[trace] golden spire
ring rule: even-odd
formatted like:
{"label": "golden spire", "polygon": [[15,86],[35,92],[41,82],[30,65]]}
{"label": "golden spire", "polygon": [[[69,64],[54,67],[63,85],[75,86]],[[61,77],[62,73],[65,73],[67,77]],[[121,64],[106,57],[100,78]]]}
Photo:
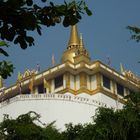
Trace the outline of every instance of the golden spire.
{"label": "golden spire", "polygon": [[80,37],[79,44],[80,48],[84,48],[84,44],[83,40],[82,33],[80,33]]}
{"label": "golden spire", "polygon": [[77,29],[77,25],[75,24],[76,25],[71,26],[71,30],[70,37],[68,45],[68,48],[71,48],[73,46],[78,46],[79,44],[79,38]]}
{"label": "golden spire", "polygon": [[77,29],[77,25],[73,25],[72,27],[71,25],[71,30],[70,37],[68,45],[67,50],[63,53],[61,61],[63,63],[67,61],[69,61],[73,63],[78,63],[82,61],[89,63],[90,62],[90,58],[88,53],[84,46],[82,35],[81,33],[80,38],[79,38]]}

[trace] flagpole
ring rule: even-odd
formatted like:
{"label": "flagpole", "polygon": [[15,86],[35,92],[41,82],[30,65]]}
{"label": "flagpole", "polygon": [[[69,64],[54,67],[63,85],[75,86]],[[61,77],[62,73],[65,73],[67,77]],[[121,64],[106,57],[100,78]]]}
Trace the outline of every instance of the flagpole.
{"label": "flagpole", "polygon": [[54,52],[52,55],[52,66],[56,65],[55,64],[55,61]]}
{"label": "flagpole", "polygon": [[109,56],[107,58],[107,63],[110,67],[111,65],[111,60]]}
{"label": "flagpole", "polygon": [[121,74],[125,75],[124,74],[125,70],[121,62],[120,64],[120,70]]}
{"label": "flagpole", "polygon": [[37,68],[37,72],[40,72],[40,66],[38,62],[36,66]]}

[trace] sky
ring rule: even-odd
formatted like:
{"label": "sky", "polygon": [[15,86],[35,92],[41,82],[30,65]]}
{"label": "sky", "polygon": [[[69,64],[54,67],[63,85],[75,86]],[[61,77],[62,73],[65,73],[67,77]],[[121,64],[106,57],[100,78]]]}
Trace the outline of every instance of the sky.
{"label": "sky", "polygon": [[[99,60],[106,64],[108,63],[107,57],[111,58],[111,67],[120,72],[120,63],[122,63],[124,68],[132,71],[140,77],[140,65],[138,62],[140,59],[140,43],[136,43],[136,42],[130,39],[131,33],[125,28],[129,25],[134,25],[140,27],[140,19],[139,15],[140,11],[140,0],[85,0],[89,8],[93,12],[92,16],[83,15],[82,19],[78,25],[78,32],[83,34],[84,43],[87,50],[89,51],[92,61]],[[70,34],[70,27],[66,28],[61,24],[54,27],[42,28],[42,36],[38,36],[37,32],[31,33],[35,40],[35,46],[30,47],[25,50],[23,50],[17,45],[10,43],[11,48],[6,49],[10,55],[8,58],[2,57],[2,58],[10,61],[14,64],[15,68],[14,72],[11,77],[8,78],[5,82],[6,86],[10,86],[16,82],[18,72],[24,73],[25,69],[36,69],[36,65],[39,64],[42,71],[51,67],[51,58],[54,53],[56,64],[60,64],[62,54],[66,50]],[[54,3],[59,1],[53,0]],[[64,2],[60,0],[59,3]]]}

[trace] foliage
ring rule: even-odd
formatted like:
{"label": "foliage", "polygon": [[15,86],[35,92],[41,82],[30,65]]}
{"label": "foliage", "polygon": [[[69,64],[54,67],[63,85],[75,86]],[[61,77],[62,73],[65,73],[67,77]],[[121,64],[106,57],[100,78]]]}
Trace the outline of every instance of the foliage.
{"label": "foliage", "polygon": [[6,56],[9,56],[7,52],[5,51],[4,51],[3,47],[8,47],[8,46],[5,41],[1,41],[0,44],[0,54],[2,54]]}
{"label": "foliage", "polygon": [[12,119],[7,115],[6,114],[2,123],[0,123],[0,139],[9,140],[54,140],[62,138],[58,130],[53,127],[53,123],[52,123],[45,127],[41,127],[42,123],[40,125],[40,121],[39,118],[40,118],[39,114],[36,113],[32,111],[31,111],[27,113],[19,116],[19,117],[15,119]]}
{"label": "foliage", "polygon": [[20,116],[16,119],[10,119],[8,115],[5,116],[3,121],[0,125],[0,134],[2,138],[3,136],[4,140],[26,140],[24,139],[30,140],[35,139],[33,140],[43,139],[44,137],[42,132],[43,132],[42,128],[34,123],[34,121],[38,119],[39,118],[38,114],[37,114],[34,112],[30,112],[26,114],[24,114]]}
{"label": "foliage", "polygon": [[62,134],[64,140],[79,140],[79,139],[81,135],[82,129],[83,131],[83,126],[81,124],[73,125],[71,122],[70,124],[66,124],[66,132],[65,130]]}
{"label": "foliage", "polygon": [[45,135],[45,139],[48,140],[64,140],[61,138],[63,138],[61,134],[58,129],[55,128],[54,123],[56,122],[54,122],[50,123],[49,125],[46,125],[48,126],[43,129],[43,135]]}
{"label": "foliage", "polygon": [[81,19],[81,15],[84,11],[85,10],[88,15],[91,15],[91,13],[84,1],[81,1],[77,2],[73,1],[69,3],[65,3],[61,5],[56,5],[52,2],[48,3],[44,1],[44,7],[42,7],[35,3],[35,1],[31,0],[10,0],[4,1],[6,0],[1,0],[0,3],[0,31],[1,39],[3,40],[12,41],[16,44],[19,43],[22,49],[26,49],[28,45],[29,46],[32,46],[34,43],[34,38],[30,36],[27,35],[28,31],[34,31],[36,30],[41,36],[41,25],[44,25],[48,27],[53,26],[57,25],[56,24],[61,22],[62,17],[64,17],[63,21],[63,25],[66,27],[70,25],[76,24]]}
{"label": "foliage", "polygon": [[[64,27],[68,27],[69,25],[73,25],[80,21],[82,17],[81,18],[81,14],[87,13],[88,16],[92,15],[91,11],[88,8],[84,0],[80,0],[77,2],[74,0],[68,3],[64,2],[65,3],[60,5],[56,5],[52,2],[48,2],[47,0],[42,0],[40,1],[40,5],[34,0],[0,0],[0,39],[3,40],[12,42],[15,44],[19,44],[19,45],[22,49],[26,49],[29,45],[30,46],[34,45],[34,39],[32,36],[28,35],[30,31],[37,31],[38,34],[41,35],[41,31],[42,25],[46,26],[47,27],[55,26],[57,24],[62,22],[64,26]],[[1,43],[0,41],[0,53],[6,56],[8,56],[8,54],[4,49],[3,45],[4,46],[8,47],[8,45],[2,41]],[[6,72],[11,72],[9,73],[5,73],[5,76],[2,75],[3,78],[6,78],[11,75],[12,69],[10,69]],[[43,6],[39,6],[42,4],[43,2]],[[4,69],[8,69],[9,67],[8,67]]]}
{"label": "foliage", "polygon": [[[5,79],[9,76],[11,76],[11,74],[13,71],[14,67],[12,63],[10,62],[4,61],[0,61],[0,75]],[[0,54],[3,54],[5,56],[9,56],[7,52],[2,48],[6,47],[9,47],[5,41],[1,41],[0,44]]]}
{"label": "foliage", "polygon": [[139,42],[140,40],[140,28],[135,26],[127,26],[127,29],[131,31],[132,35],[131,34],[131,39],[136,40],[134,41]]}
{"label": "foliage", "polygon": [[14,66],[13,65],[11,62],[3,61],[1,61],[0,64],[0,74],[5,80],[9,75],[10,77],[12,72],[13,73]]}

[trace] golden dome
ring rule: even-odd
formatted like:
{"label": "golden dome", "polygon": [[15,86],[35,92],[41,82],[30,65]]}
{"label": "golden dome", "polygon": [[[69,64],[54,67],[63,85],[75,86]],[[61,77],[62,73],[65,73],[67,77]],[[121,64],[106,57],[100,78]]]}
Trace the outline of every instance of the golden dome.
{"label": "golden dome", "polygon": [[63,54],[61,61],[63,63],[67,61],[69,61],[73,63],[74,63],[74,57],[76,56],[77,48],[73,47],[75,48],[69,49],[71,50],[66,50]]}
{"label": "golden dome", "polygon": [[85,59],[90,61],[89,55],[87,51],[84,47],[84,45],[82,35],[80,35],[80,40],[79,37],[77,29],[77,26],[75,25],[74,24],[71,28],[70,38],[68,44],[67,50],[63,53],[61,61],[63,63],[67,61],[69,61],[73,63],[75,63],[75,57],[76,59],[79,55],[81,57],[82,54],[83,58],[82,56],[83,61]]}

